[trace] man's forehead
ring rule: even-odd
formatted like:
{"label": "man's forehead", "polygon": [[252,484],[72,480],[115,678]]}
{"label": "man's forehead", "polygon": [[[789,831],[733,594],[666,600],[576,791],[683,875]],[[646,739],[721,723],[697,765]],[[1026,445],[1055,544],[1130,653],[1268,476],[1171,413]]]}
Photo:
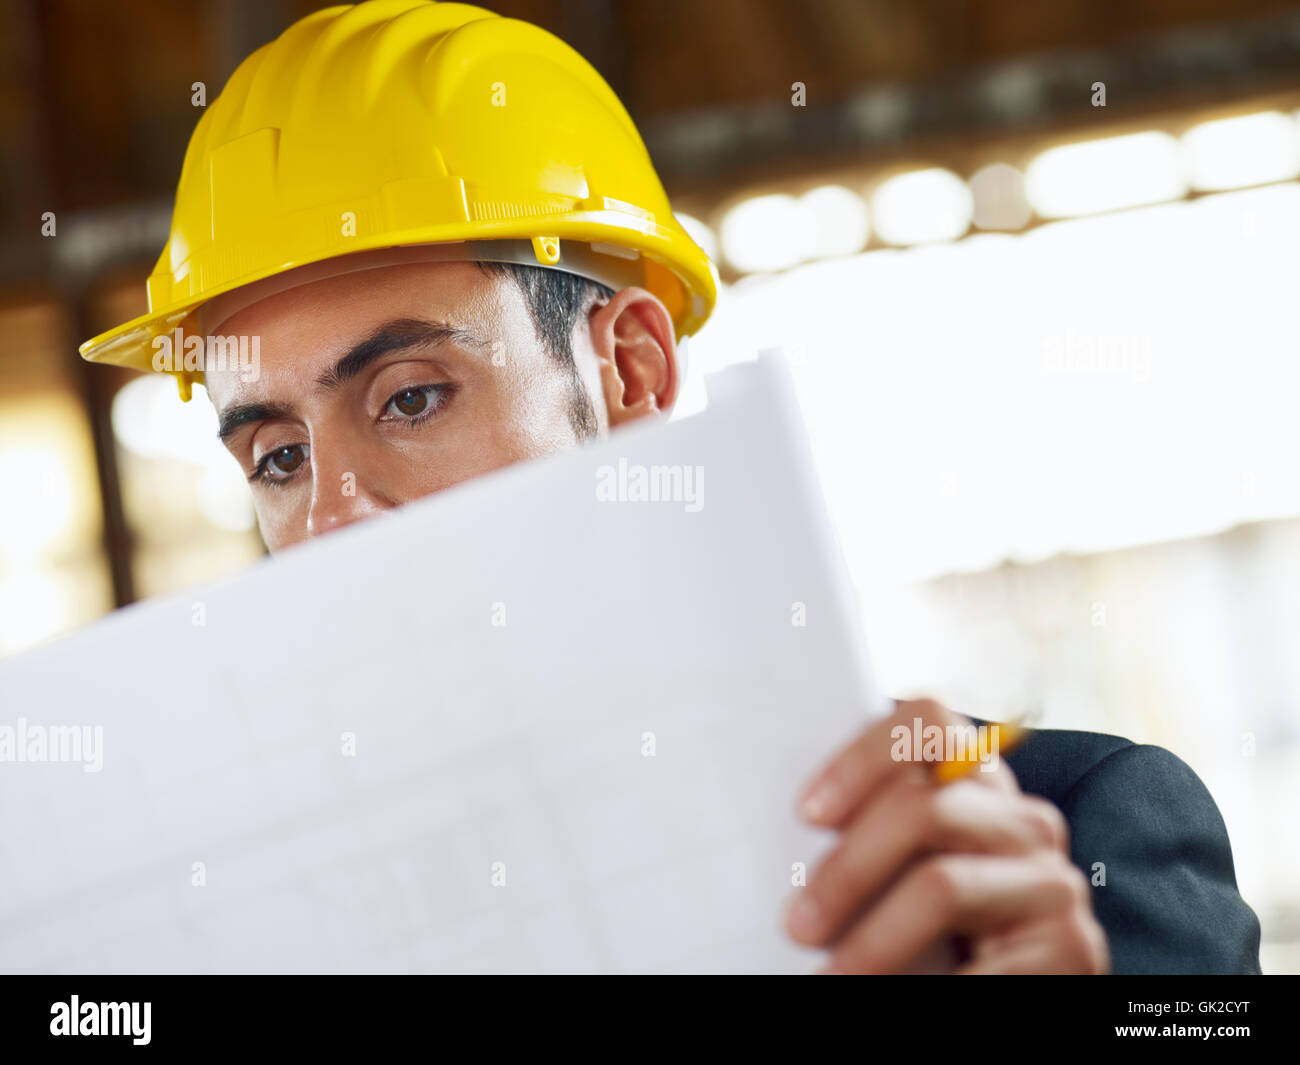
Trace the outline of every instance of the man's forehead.
{"label": "man's forehead", "polygon": [[463,321],[466,325],[490,323],[501,300],[497,280],[471,263],[425,263],[381,266],[263,288],[259,283],[225,295],[202,307],[196,319],[200,333],[211,336],[282,330],[315,332],[364,329],[367,323],[403,314]]}
{"label": "man's forehead", "polygon": [[[351,277],[351,283],[335,284],[329,288],[352,287],[358,289],[392,287],[393,278],[408,279],[415,285],[419,278],[469,276],[467,268],[475,266],[471,258],[447,259],[456,253],[454,248],[440,245],[388,248],[335,257],[301,266],[242,286],[214,297],[197,311],[196,320],[199,331],[208,334],[218,333],[226,322],[244,310],[282,294],[340,278]],[[487,279],[483,271],[475,269],[474,274]]]}
{"label": "man's forehead", "polygon": [[[263,393],[266,385],[307,387],[367,343],[398,351],[450,340],[465,348],[490,350],[511,313],[510,294],[497,277],[468,262],[387,262],[386,257],[356,256],[367,264],[338,272],[333,261],[302,269],[292,285],[271,278],[217,298],[203,308],[198,321],[211,346],[215,336],[254,351],[260,366],[251,375],[246,364],[206,365],[205,386],[220,410],[224,403]],[[528,316],[520,298],[521,325]]]}

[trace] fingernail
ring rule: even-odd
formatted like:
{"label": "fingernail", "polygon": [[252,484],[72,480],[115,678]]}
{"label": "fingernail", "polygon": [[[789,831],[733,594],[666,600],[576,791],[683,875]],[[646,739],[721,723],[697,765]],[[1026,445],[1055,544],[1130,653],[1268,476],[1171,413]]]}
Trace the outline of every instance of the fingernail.
{"label": "fingernail", "polygon": [[799,938],[808,938],[816,935],[819,929],[821,921],[821,914],[814,900],[806,895],[802,895],[797,898],[790,908],[787,918],[787,927],[792,934]]}
{"label": "fingernail", "polygon": [[832,816],[835,802],[837,797],[836,790],[830,782],[823,781],[814,786],[805,796],[801,804],[800,809],[802,816],[809,820],[816,821],[825,820]]}

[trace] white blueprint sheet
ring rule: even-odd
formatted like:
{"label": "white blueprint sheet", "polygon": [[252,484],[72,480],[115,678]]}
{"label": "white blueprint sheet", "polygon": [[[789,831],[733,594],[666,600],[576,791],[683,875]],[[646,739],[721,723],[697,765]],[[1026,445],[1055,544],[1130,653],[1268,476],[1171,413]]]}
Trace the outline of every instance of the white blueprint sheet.
{"label": "white blueprint sheet", "polygon": [[[0,727],[102,727],[102,768],[71,762],[0,760],[0,970],[11,972],[806,972],[819,958],[785,938],[780,926],[796,863],[814,864],[830,837],[802,827],[793,812],[798,788],[880,706],[868,675],[851,592],[823,508],[783,362],[769,354],[708,379],[709,409],[680,421],[620,430],[604,443],[489,476],[256,565],[233,579],[134,607],[0,667]],[[691,467],[693,499],[637,502],[636,468]]]}

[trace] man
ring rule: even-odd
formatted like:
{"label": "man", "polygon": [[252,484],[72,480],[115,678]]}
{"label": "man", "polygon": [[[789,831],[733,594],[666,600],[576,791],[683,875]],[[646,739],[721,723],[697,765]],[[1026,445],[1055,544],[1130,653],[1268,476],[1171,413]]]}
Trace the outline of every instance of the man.
{"label": "man", "polygon": [[[708,260],[678,226],[629,117],[605,84],[572,50],[536,28],[473,8],[411,0],[375,0],[314,13],[244,62],[196,128],[182,171],[171,238],[149,282],[150,313],[82,345],[86,358],[173,373],[183,389],[202,379],[219,415],[221,437],[249,478],[264,540],[276,552],[505,465],[580,444],[630,422],[671,410],[680,385],[679,344],[707,318],[716,290]],[[830,947],[830,971],[1084,972],[1127,971],[1258,971],[1258,923],[1236,891],[1227,836],[1214,804],[1192,772],[1169,753],[1091,734],[1041,732],[994,771],[938,787],[924,765],[893,758],[891,732],[896,723],[957,724],[963,720],[931,702],[904,703],[833,759],[804,796],[804,816],[839,833],[837,845],[792,902],[787,929],[798,941]],[[231,348],[202,338],[257,338],[257,361],[212,359]]]}

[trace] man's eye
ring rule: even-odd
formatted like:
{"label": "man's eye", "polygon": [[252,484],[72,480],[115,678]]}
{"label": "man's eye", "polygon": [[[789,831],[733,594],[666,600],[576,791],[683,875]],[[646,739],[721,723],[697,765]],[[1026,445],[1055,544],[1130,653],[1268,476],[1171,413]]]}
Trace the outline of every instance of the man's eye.
{"label": "man's eye", "polygon": [[448,385],[428,385],[404,389],[394,394],[387,403],[381,420],[417,422],[434,413],[444,403]]}
{"label": "man's eye", "polygon": [[259,462],[252,479],[260,479],[271,483],[275,483],[286,479],[294,473],[306,459],[308,454],[308,445],[289,445],[269,451]]}
{"label": "man's eye", "polygon": [[292,445],[277,449],[268,455],[268,468],[276,473],[284,475],[291,474],[299,467],[306,457],[306,447],[302,445]]}

